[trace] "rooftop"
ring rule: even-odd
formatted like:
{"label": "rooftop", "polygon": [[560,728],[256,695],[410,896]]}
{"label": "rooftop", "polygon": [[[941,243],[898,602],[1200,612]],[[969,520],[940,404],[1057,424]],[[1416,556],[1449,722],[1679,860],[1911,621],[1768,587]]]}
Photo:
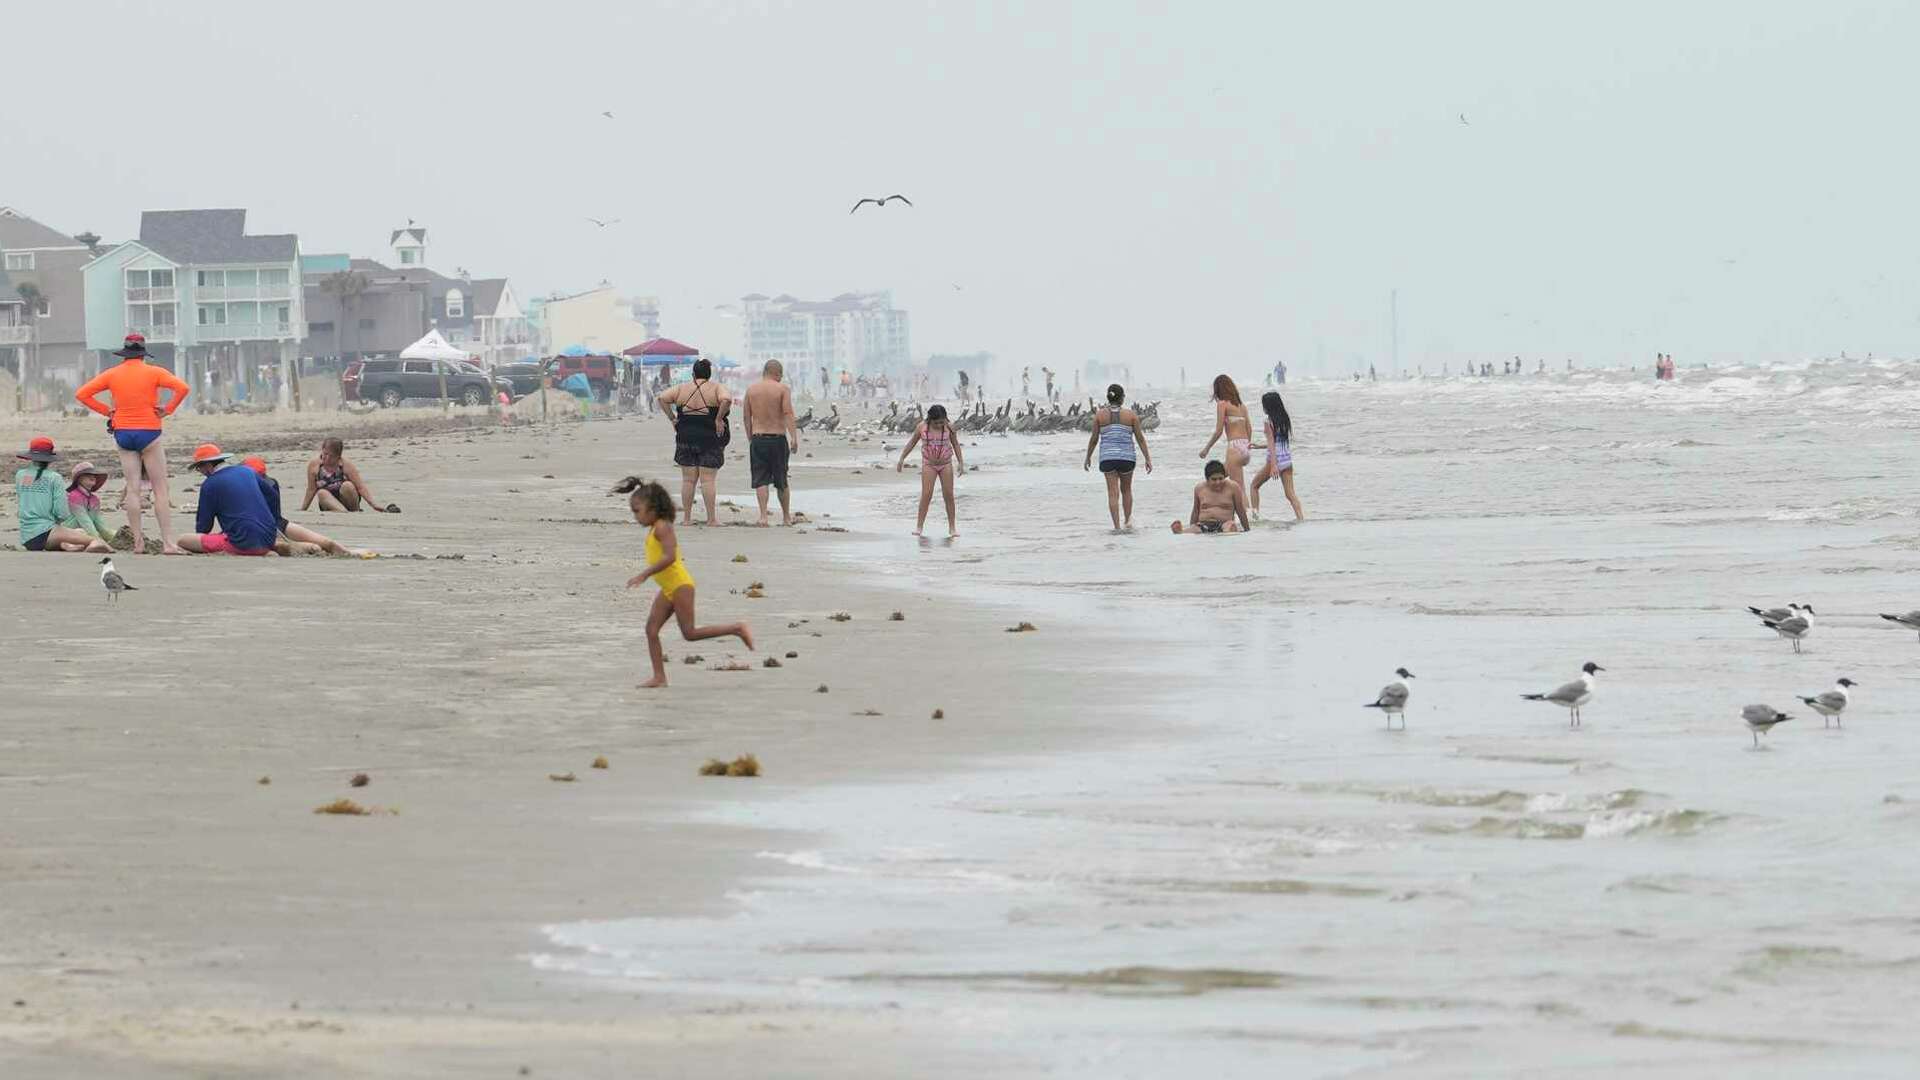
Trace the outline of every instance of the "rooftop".
{"label": "rooftop", "polygon": [[37,221],[10,207],[0,206],[0,248],[17,250],[30,249],[67,248],[71,249],[84,248],[77,240]]}
{"label": "rooftop", "polygon": [[185,265],[208,265],[261,262],[290,261],[297,256],[297,236],[290,234],[251,236],[245,234],[245,209],[145,211],[141,218],[140,243],[174,262]]}

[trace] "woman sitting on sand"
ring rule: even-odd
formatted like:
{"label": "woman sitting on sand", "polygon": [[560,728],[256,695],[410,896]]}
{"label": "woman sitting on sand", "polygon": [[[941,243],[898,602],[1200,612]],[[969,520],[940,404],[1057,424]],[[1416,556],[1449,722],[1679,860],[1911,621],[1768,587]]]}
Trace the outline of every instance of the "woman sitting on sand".
{"label": "woman sitting on sand", "polygon": [[320,511],[337,512],[354,512],[366,507],[378,512],[399,513],[397,505],[390,503],[383,505],[375,498],[356,466],[344,458],[344,444],[340,438],[327,438],[322,443],[319,456],[307,465],[307,490],[300,509],[306,511],[318,500]]}
{"label": "woman sitting on sand", "polygon": [[1252,485],[1251,500],[1253,515],[1258,517],[1260,504],[1260,489],[1267,482],[1277,477],[1281,480],[1285,495],[1299,521],[1304,521],[1304,512],[1294,490],[1293,479],[1294,473],[1290,447],[1292,425],[1280,394],[1275,391],[1267,391],[1262,398],[1263,410],[1266,414],[1265,431],[1268,452],[1267,459]]}
{"label": "woman sitting on sand", "polygon": [[954,488],[957,472],[965,470],[960,440],[947,416],[944,405],[935,404],[928,407],[924,418],[903,450],[895,471],[903,471],[905,461],[917,444],[922,450],[921,489],[914,536],[922,535],[936,479],[942,488],[945,509],[949,522],[949,539],[958,537]]}
{"label": "woman sitting on sand", "polygon": [[695,584],[682,559],[673,526],[675,511],[670,495],[662,485],[629,475],[613,487],[613,494],[630,493],[629,506],[637,522],[648,530],[645,543],[646,567],[627,582],[628,588],[637,588],[651,579],[660,589],[653,603],[646,626],[646,636],[654,674],[641,688],[658,688],[667,685],[665,658],[659,632],[670,617],[676,617],[684,640],[693,641],[735,635],[750,651],[755,648],[751,628],[744,622],[703,627],[695,625]]}
{"label": "woman sitting on sand", "polygon": [[1096,448],[1099,453],[1099,465],[1106,482],[1110,515],[1115,531],[1130,527],[1133,505],[1132,482],[1136,461],[1134,451],[1136,444],[1148,473],[1152,471],[1151,459],[1137,413],[1124,407],[1125,389],[1117,383],[1109,386],[1107,392],[1108,405],[1096,410],[1083,469],[1091,469]]}
{"label": "woman sitting on sand", "polygon": [[1199,456],[1206,460],[1224,433],[1227,449],[1224,462],[1228,477],[1244,498],[1247,490],[1243,469],[1251,460],[1251,427],[1248,413],[1235,383],[1227,374],[1219,374],[1213,382],[1213,398],[1216,408],[1216,428]]}
{"label": "woman sitting on sand", "polygon": [[63,476],[48,466],[56,457],[53,439],[41,435],[32,439],[27,450],[15,457],[30,464],[18,470],[15,481],[21,546],[28,551],[53,551],[111,553],[111,547],[74,526]]}
{"label": "woman sitting on sand", "polygon": [[695,490],[698,484],[706,506],[706,525],[717,525],[715,489],[718,471],[724,464],[725,448],[730,438],[727,419],[732,400],[725,387],[711,382],[712,368],[710,360],[700,359],[693,364],[691,381],[671,387],[658,396],[661,406],[672,406],[666,411],[675,433],[675,464],[681,468],[685,524],[692,525]]}

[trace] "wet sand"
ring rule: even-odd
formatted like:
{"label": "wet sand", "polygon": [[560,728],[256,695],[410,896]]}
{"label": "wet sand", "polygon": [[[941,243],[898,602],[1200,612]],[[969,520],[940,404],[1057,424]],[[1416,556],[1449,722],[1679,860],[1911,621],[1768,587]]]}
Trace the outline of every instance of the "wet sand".
{"label": "wet sand", "polygon": [[[934,600],[871,587],[818,555],[841,537],[820,528],[682,530],[704,623],[750,618],[761,641],[756,656],[727,639],[689,645],[668,629],[671,688],[648,693],[643,619],[655,589],[626,591],[643,537],[606,485],[623,473],[665,474],[670,433],[657,418],[447,431],[436,411],[350,419],[350,455],[401,515],[295,513],[307,450],[338,416],[303,416],[292,435],[251,417],[181,418],[168,435],[174,455],[209,437],[236,455],[264,450],[294,518],[380,560],[121,557],[120,569],[140,590],[109,607],[89,557],[0,552],[0,604],[13,613],[0,636],[12,661],[0,747],[0,873],[0,1073],[12,1075],[292,1076],[590,1075],[756,1075],[776,1056],[784,1075],[962,1074],[990,1062],[993,1051],[878,1011],[605,992],[529,965],[543,924],[712,911],[769,835],[684,821],[703,805],[745,806],[774,829],[783,797],[834,780],[912,777],[963,766],[979,755],[1037,753],[1087,738],[1069,705],[1077,680],[1031,675],[1066,668],[1067,634],[1005,634],[1005,615],[949,594]],[[850,449],[839,439],[811,439],[795,470],[800,510],[813,489],[918,480],[871,469],[879,440]],[[97,421],[41,421],[63,448],[103,458]],[[760,779],[700,778],[702,761],[751,751],[764,765]],[[751,521],[744,460],[723,472],[724,520]],[[377,811],[366,817],[315,816],[313,808],[345,796]],[[745,672],[709,670],[731,656],[754,665]],[[763,600],[734,593],[764,581]]]}

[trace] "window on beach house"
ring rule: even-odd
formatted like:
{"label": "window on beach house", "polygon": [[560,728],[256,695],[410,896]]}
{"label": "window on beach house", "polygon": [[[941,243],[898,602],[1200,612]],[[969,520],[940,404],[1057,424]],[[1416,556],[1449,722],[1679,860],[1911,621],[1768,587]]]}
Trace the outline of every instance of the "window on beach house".
{"label": "window on beach house", "polygon": [[460,289],[451,289],[447,292],[445,301],[446,307],[446,317],[452,319],[464,318],[464,296]]}
{"label": "window on beach house", "polygon": [[200,287],[224,287],[225,283],[224,271],[214,270],[199,270],[196,277],[196,285]]}
{"label": "window on beach house", "polygon": [[24,253],[7,253],[5,257],[5,269],[9,271],[30,271],[34,269],[34,253],[28,252]]}

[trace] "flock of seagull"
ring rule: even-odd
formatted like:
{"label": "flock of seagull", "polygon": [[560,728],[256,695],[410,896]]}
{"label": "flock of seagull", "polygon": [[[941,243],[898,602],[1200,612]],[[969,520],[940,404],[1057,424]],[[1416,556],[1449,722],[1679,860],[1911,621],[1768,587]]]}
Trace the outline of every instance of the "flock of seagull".
{"label": "flock of seagull", "polygon": [[[1524,700],[1552,704],[1568,710],[1570,727],[1581,727],[1581,709],[1593,700],[1596,692],[1596,673],[1606,670],[1594,662],[1584,663],[1579,677],[1548,692],[1521,694]],[[1801,653],[1803,640],[1811,634],[1816,613],[1811,605],[1792,603],[1783,608],[1747,608],[1763,625],[1791,643],[1795,653]],[[1841,676],[1830,690],[1811,696],[1798,696],[1798,700],[1823,718],[1823,727],[1840,725],[1841,716],[1850,703],[1850,690],[1860,684],[1849,678]],[[1381,710],[1389,730],[1393,729],[1394,716],[1400,717],[1400,730],[1405,730],[1405,713],[1411,692],[1405,680],[1416,677],[1403,666],[1395,670],[1396,679],[1381,689],[1375,700],[1362,706]],[[1750,704],[1742,708],[1741,717],[1758,748],[1760,736],[1793,716],[1765,704]],[[1920,608],[1900,615],[1881,613],[1881,618],[1920,632]]]}

